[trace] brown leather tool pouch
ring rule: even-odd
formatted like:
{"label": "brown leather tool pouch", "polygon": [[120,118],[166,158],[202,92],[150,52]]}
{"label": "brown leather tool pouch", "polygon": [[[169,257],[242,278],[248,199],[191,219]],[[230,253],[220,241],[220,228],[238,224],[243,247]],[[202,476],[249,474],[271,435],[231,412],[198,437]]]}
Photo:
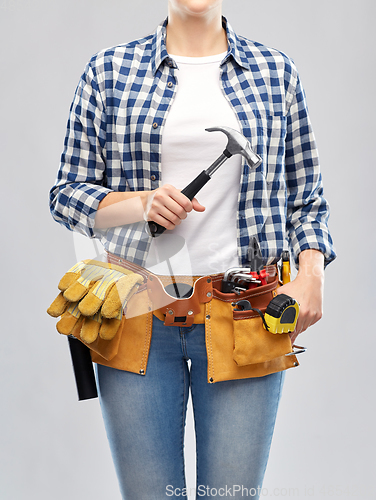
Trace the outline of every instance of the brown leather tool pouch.
{"label": "brown leather tool pouch", "polygon": [[105,341],[98,339],[95,343],[90,345],[93,362],[140,374],[145,374],[147,366],[152,330],[152,315],[151,307],[146,289],[136,294],[131,298],[116,337],[111,341]]}
{"label": "brown leather tool pouch", "polygon": [[208,381],[213,383],[222,380],[237,379],[262,376],[299,365],[295,355],[285,356],[292,351],[291,342],[288,334],[272,334],[264,329],[261,317],[254,311],[244,311],[236,310],[235,303],[241,300],[248,300],[252,306],[264,312],[268,304],[275,294],[278,283],[278,275],[270,269],[270,275],[268,284],[243,292],[239,296],[235,293],[222,293],[220,280],[213,280],[213,300],[207,304],[205,314],[206,337],[208,360]]}
{"label": "brown leather tool pouch", "polygon": [[[139,288],[137,293],[134,294],[127,305],[126,311],[122,318],[121,324],[117,333],[112,341],[99,339],[88,346],[91,350],[92,361],[103,365],[144,375],[146,372],[152,332],[153,314],[150,300],[144,283]],[[109,262],[133,271],[143,276],[146,281],[148,273],[144,268],[112,254],[108,253],[107,258]]]}
{"label": "brown leather tool pouch", "polygon": [[[263,325],[263,320],[256,310],[237,310],[235,305],[233,311],[234,347],[233,358],[237,365],[242,366],[252,364],[262,363],[286,354],[292,352],[292,348],[290,338],[288,334],[274,334],[266,330]],[[248,300],[254,309],[258,309],[263,314],[264,314],[268,304],[276,294],[275,291],[278,285],[278,276],[276,273],[267,284],[247,291],[242,293],[241,300]]]}
{"label": "brown leather tool pouch", "polygon": [[[265,362],[286,354],[292,352],[290,337],[287,333],[279,334],[274,334],[266,330],[263,326],[263,321],[257,312],[251,311],[241,311],[233,310],[234,343],[233,360],[240,366]],[[267,306],[258,308],[256,304],[256,306],[263,314]]]}

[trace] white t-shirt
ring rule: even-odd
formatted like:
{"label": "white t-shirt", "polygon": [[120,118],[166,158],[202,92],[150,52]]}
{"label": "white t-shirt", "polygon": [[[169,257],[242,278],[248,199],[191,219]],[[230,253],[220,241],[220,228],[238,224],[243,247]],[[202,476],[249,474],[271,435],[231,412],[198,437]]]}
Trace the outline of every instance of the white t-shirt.
{"label": "white t-shirt", "polygon": [[[220,87],[220,63],[224,57],[224,53],[218,55],[203,57],[193,57],[171,56],[176,62],[179,68],[175,73],[178,83],[175,97],[167,117],[162,137],[162,183],[172,185],[181,190],[200,173],[205,170],[220,156],[227,144],[227,136],[221,132],[206,132],[206,128],[217,126],[228,126],[240,131],[238,120]],[[191,212],[186,219],[172,231],[167,231],[157,238],[153,239],[145,267],[157,274],[170,274],[172,269],[173,275],[203,275],[222,272],[231,267],[238,266],[237,245],[237,210],[242,157],[236,154],[229,159],[214,173],[212,178],[196,195],[197,200],[206,208],[205,212]]]}

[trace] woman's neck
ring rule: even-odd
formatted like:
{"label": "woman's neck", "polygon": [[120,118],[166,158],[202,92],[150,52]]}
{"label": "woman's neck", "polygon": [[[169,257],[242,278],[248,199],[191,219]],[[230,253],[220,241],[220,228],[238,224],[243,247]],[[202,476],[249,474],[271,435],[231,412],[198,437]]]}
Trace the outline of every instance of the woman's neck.
{"label": "woman's neck", "polygon": [[222,17],[221,12],[215,11],[211,11],[204,16],[185,15],[181,13],[177,13],[169,9],[166,40],[167,51],[172,54],[190,57],[201,57],[213,55],[226,52],[228,46],[226,33],[222,25]]}

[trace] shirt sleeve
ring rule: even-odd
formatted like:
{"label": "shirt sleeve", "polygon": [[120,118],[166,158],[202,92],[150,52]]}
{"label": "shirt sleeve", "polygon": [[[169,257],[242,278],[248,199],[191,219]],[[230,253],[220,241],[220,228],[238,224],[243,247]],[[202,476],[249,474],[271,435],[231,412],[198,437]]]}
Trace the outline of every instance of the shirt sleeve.
{"label": "shirt sleeve", "polygon": [[317,148],[308,113],[304,90],[298,77],[295,91],[287,115],[287,128],[285,158],[285,166],[287,189],[287,229],[290,246],[294,260],[297,266],[300,252],[307,249],[316,249],[322,252],[325,258],[325,266],[336,257],[331,236],[328,228],[329,208],[328,202],[324,197],[322,179],[320,171]]}
{"label": "shirt sleeve", "polygon": [[104,231],[95,231],[94,226],[94,219],[99,203],[111,190],[105,187],[105,177],[106,117],[105,108],[90,63],[86,67],[77,87],[70,111],[62,156],[56,182],[50,191],[50,211],[55,220],[69,229],[93,238],[102,235]]}

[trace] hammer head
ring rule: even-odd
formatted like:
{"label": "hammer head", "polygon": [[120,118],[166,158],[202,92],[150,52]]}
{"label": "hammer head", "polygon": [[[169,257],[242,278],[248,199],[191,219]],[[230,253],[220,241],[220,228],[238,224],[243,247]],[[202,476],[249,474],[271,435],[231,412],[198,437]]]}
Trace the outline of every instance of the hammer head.
{"label": "hammer head", "polygon": [[246,160],[249,166],[255,168],[259,166],[262,162],[262,158],[252,150],[251,146],[248,140],[245,136],[236,130],[229,127],[213,127],[205,129],[205,130],[210,132],[215,131],[220,131],[226,134],[228,138],[228,142],[224,153],[229,157],[237,154],[241,154]]}

